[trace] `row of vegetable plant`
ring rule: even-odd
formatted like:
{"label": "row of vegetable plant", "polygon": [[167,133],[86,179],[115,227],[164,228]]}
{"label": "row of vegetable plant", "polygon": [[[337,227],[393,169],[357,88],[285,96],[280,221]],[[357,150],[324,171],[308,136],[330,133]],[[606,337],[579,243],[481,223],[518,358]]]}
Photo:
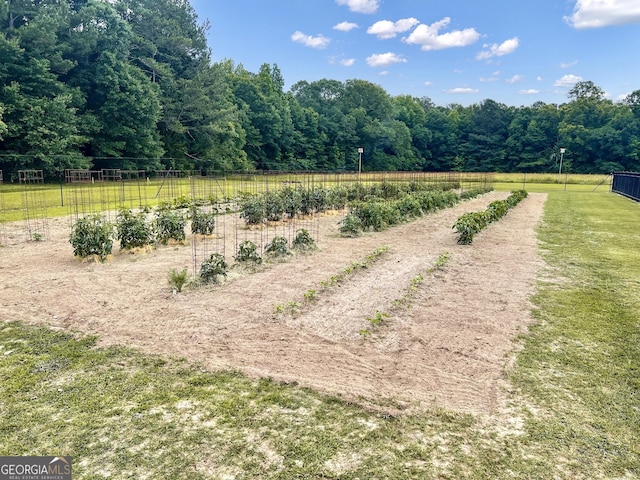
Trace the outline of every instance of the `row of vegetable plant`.
{"label": "row of vegetable plant", "polygon": [[[299,229],[290,247],[286,238],[281,236],[274,237],[270,242],[265,245],[263,254],[262,256],[258,251],[258,246],[252,241],[246,240],[240,243],[238,250],[234,258],[238,265],[251,268],[256,267],[263,263],[263,255],[271,259],[287,257],[292,254],[292,250],[300,252],[308,252],[316,248],[315,241],[306,229]],[[207,260],[202,262],[195,283],[210,284],[219,283],[223,277],[226,277],[230,268],[223,255],[219,253],[212,253]],[[172,285],[172,276],[170,272],[169,281]]]}
{"label": "row of vegetable plant", "polygon": [[528,196],[527,190],[517,190],[511,192],[510,196],[505,200],[498,200],[490,203],[485,211],[466,213],[460,216],[453,226],[458,234],[457,244],[470,245],[475,235],[484,229],[490,224],[504,217],[508,212],[512,208]]}
{"label": "row of vegetable plant", "polygon": [[[450,207],[461,201],[461,196],[452,191],[435,191],[418,191],[407,193],[398,199],[386,200],[375,199],[367,201],[353,202],[349,212],[342,221],[340,229],[341,235],[349,237],[359,236],[363,231],[380,231],[395,225],[412,220],[441,209]],[[492,188],[480,188],[464,192],[464,198],[468,199],[489,192]]]}
{"label": "row of vegetable plant", "polygon": [[[344,282],[348,278],[358,272],[369,268],[389,251],[389,246],[381,246],[372,251],[362,260],[353,262],[328,279],[320,282],[318,288],[308,290],[303,296],[305,305],[317,300],[317,293],[328,291],[334,287]],[[304,303],[297,301],[287,303],[286,308],[292,315],[298,313]],[[285,311],[285,306],[281,305],[274,305],[274,318]]]}
{"label": "row of vegetable plant", "polygon": [[448,191],[459,187],[459,182],[445,182],[436,184],[421,182],[395,183],[390,182],[383,182],[374,184],[355,183],[330,187],[313,186],[309,187],[300,186],[296,187],[287,186],[278,190],[273,190],[257,194],[242,194],[239,201],[241,216],[248,225],[256,225],[268,222],[275,222],[298,216],[324,212],[328,210],[340,210],[355,202],[378,200],[388,200],[401,198],[411,193],[433,191]]}
{"label": "row of vegetable plant", "polygon": [[170,241],[182,242],[186,239],[185,230],[187,220],[191,219],[191,230],[193,234],[211,235],[215,228],[215,213],[204,212],[193,206],[188,215],[166,208],[157,209],[151,219],[145,212],[134,213],[129,209],[123,209],[117,214],[115,223],[107,222],[105,217],[99,214],[88,215],[78,220],[73,226],[69,240],[73,247],[73,255],[84,258],[94,255],[103,262],[112,252],[114,238],[119,241],[121,250],[139,248],[156,244],[166,245]]}

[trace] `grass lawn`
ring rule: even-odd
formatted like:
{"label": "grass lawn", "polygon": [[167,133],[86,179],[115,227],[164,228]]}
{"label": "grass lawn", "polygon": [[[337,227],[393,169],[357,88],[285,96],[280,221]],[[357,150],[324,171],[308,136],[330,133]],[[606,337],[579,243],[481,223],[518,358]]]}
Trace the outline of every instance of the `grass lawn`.
{"label": "grass lawn", "polygon": [[72,455],[75,478],[224,479],[411,479],[582,478],[630,479],[640,477],[640,223],[640,205],[592,187],[587,191],[551,191],[539,231],[542,254],[550,268],[541,275],[535,301],[537,322],[520,341],[516,361],[508,373],[513,389],[508,395],[508,408],[487,417],[434,409],[418,416],[394,417],[371,412],[297,386],[250,380],[235,372],[212,373],[179,359],[147,356],[126,348],[95,348],[95,339],[12,323],[0,323],[0,455]]}

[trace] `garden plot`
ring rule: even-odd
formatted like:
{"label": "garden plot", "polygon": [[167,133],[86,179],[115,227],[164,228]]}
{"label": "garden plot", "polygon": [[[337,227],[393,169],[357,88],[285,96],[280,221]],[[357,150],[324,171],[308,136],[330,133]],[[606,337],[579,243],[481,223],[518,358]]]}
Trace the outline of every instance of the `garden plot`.
{"label": "garden plot", "polygon": [[[145,254],[116,253],[104,264],[82,262],[72,256],[67,219],[50,220],[47,242],[13,242],[12,225],[6,225],[7,245],[0,254],[0,308],[3,321],[18,320],[99,335],[101,344],[125,344],[148,352],[185,357],[211,369],[237,369],[253,377],[262,376],[300,384],[373,407],[412,410],[436,405],[465,411],[483,412],[492,410],[502,399],[500,384],[514,337],[530,322],[528,297],[533,293],[539,263],[535,233],[546,196],[533,193],[503,219],[478,235],[472,246],[458,245],[451,227],[461,213],[483,209],[493,200],[506,198],[508,193],[493,193],[384,231],[345,240],[338,235],[340,215],[320,217],[316,240],[320,250],[308,255],[299,255],[250,274],[233,272],[222,285],[208,286],[173,295],[167,281],[168,270],[190,266],[193,254],[189,245],[164,246]],[[389,250],[369,268],[357,272],[325,292],[320,292],[321,283],[384,245]],[[318,296],[293,316],[274,316],[275,306],[304,301],[304,294],[314,289]],[[368,319],[377,312],[389,314],[370,336],[359,334]],[[416,274],[424,277],[410,301],[401,308],[395,302],[404,295]],[[440,270],[428,273],[443,251],[450,254],[446,265]],[[233,238],[226,238],[232,245],[225,251],[233,253]],[[228,222],[243,220],[229,215]]]}

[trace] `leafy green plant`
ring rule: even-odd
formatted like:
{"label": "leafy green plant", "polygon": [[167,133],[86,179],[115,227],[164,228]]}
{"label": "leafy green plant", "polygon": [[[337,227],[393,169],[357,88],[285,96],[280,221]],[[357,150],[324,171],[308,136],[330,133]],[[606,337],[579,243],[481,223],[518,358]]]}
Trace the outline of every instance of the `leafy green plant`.
{"label": "leafy green plant", "polygon": [[366,339],[367,338],[370,336],[371,336],[371,331],[368,329],[361,329],[360,328],[359,333],[362,337]]}
{"label": "leafy green plant", "polygon": [[289,241],[285,237],[277,236],[272,239],[272,241],[266,245],[265,252],[277,257],[280,256],[285,256],[289,254],[287,246]]}
{"label": "leafy green plant", "polygon": [[156,241],[162,244],[167,244],[169,240],[174,240],[179,242],[184,241],[186,237],[185,233],[186,219],[182,214],[169,210],[157,210],[153,224],[153,228],[155,235]]}
{"label": "leafy green plant", "polygon": [[257,247],[255,243],[249,240],[246,240],[240,243],[238,251],[235,257],[234,257],[237,262],[246,263],[250,263],[259,264],[263,261],[261,257],[257,251]]}
{"label": "leafy green plant", "polygon": [[308,251],[316,249],[316,244],[314,240],[306,229],[299,229],[292,243],[292,248],[303,251]]}
{"label": "leafy green plant", "polygon": [[367,317],[367,321],[373,326],[377,326],[381,325],[384,321],[390,317],[391,316],[387,313],[381,312],[377,310],[375,314],[371,317]]}
{"label": "leafy green plant", "polygon": [[346,237],[355,237],[360,236],[363,230],[362,222],[358,216],[352,213],[348,213],[345,217],[341,222],[340,232],[341,236]]}
{"label": "leafy green plant", "polygon": [[69,240],[73,247],[73,252],[75,256],[84,258],[94,254],[103,262],[112,251],[113,243],[112,235],[113,233],[113,225],[105,221],[104,217],[99,214],[84,217],[78,220],[72,229]]}
{"label": "leafy green plant", "polygon": [[44,240],[44,236],[42,233],[38,232],[34,232],[32,233],[31,234],[31,240],[35,242],[40,242]]}
{"label": "leafy green plant", "polygon": [[123,249],[139,248],[152,243],[153,236],[151,227],[147,224],[145,216],[143,213],[135,214],[129,209],[122,209],[116,217],[116,236],[120,243],[120,248]]}
{"label": "leafy green plant", "polygon": [[294,189],[290,187],[285,187],[280,193],[283,203],[284,211],[289,218],[293,218],[297,215],[300,210],[301,206],[301,195],[299,190]]}
{"label": "leafy green plant", "polygon": [[192,200],[187,196],[185,195],[181,195],[175,198],[174,197],[173,204],[174,208],[178,209],[187,208],[191,207],[193,204]]}
{"label": "leafy green plant", "polygon": [[171,269],[168,274],[168,280],[169,284],[174,292],[177,293],[181,292],[184,287],[188,281],[188,277],[187,268],[181,270]]}
{"label": "leafy green plant", "polygon": [[245,222],[249,225],[258,225],[265,221],[266,215],[264,202],[258,197],[251,195],[247,195],[242,199],[240,207],[241,211],[240,217],[245,219]]}
{"label": "leafy green plant", "polygon": [[460,216],[452,228],[456,229],[459,235],[457,242],[466,245],[471,244],[475,235],[483,229],[490,223],[498,220],[504,216],[507,212],[521,201],[528,196],[526,190],[518,190],[512,192],[510,196],[504,201],[495,201],[489,204],[486,211],[466,213]]}
{"label": "leafy green plant", "polygon": [[202,262],[199,273],[200,279],[205,283],[218,283],[221,277],[227,277],[228,266],[224,258],[224,256],[218,253],[212,253],[208,259]]}
{"label": "leafy green plant", "polygon": [[437,260],[434,265],[434,269],[440,269],[444,267],[448,262],[450,260],[451,256],[450,252],[447,251],[439,255],[439,256]]}
{"label": "leafy green plant", "polygon": [[283,199],[278,192],[269,192],[265,194],[264,207],[266,220],[273,222],[282,221],[285,210],[285,204]]}
{"label": "leafy green plant", "polygon": [[191,225],[191,231],[193,234],[208,235],[212,235],[215,231],[216,212],[204,212],[193,206],[190,213]]}
{"label": "leafy green plant", "polygon": [[457,242],[458,244],[467,245],[471,244],[475,235],[487,226],[487,217],[485,212],[468,212],[459,217],[453,227],[459,235]]}
{"label": "leafy green plant", "polygon": [[494,222],[504,217],[510,208],[508,202],[504,200],[497,200],[490,203],[486,209],[488,222]]}
{"label": "leafy green plant", "polygon": [[294,315],[301,307],[302,306],[300,302],[294,301],[290,302],[288,302],[286,306],[290,313],[290,314]]}
{"label": "leafy green plant", "polygon": [[310,302],[314,301],[316,298],[316,290],[312,289],[309,289],[306,293],[305,291],[304,297],[305,301]]}

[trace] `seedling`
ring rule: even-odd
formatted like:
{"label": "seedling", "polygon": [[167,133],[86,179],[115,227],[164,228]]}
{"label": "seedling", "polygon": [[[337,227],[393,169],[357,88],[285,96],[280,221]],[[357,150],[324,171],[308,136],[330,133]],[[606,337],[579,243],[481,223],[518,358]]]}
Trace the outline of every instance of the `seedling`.
{"label": "seedling", "polygon": [[388,314],[377,310],[374,316],[372,317],[367,317],[367,319],[371,324],[373,326],[377,326],[381,325],[384,321],[390,317],[390,315]]}
{"label": "seedling", "polygon": [[171,269],[168,274],[168,281],[173,290],[174,294],[181,292],[183,288],[186,284],[188,279],[187,267],[179,271],[175,269]]}

